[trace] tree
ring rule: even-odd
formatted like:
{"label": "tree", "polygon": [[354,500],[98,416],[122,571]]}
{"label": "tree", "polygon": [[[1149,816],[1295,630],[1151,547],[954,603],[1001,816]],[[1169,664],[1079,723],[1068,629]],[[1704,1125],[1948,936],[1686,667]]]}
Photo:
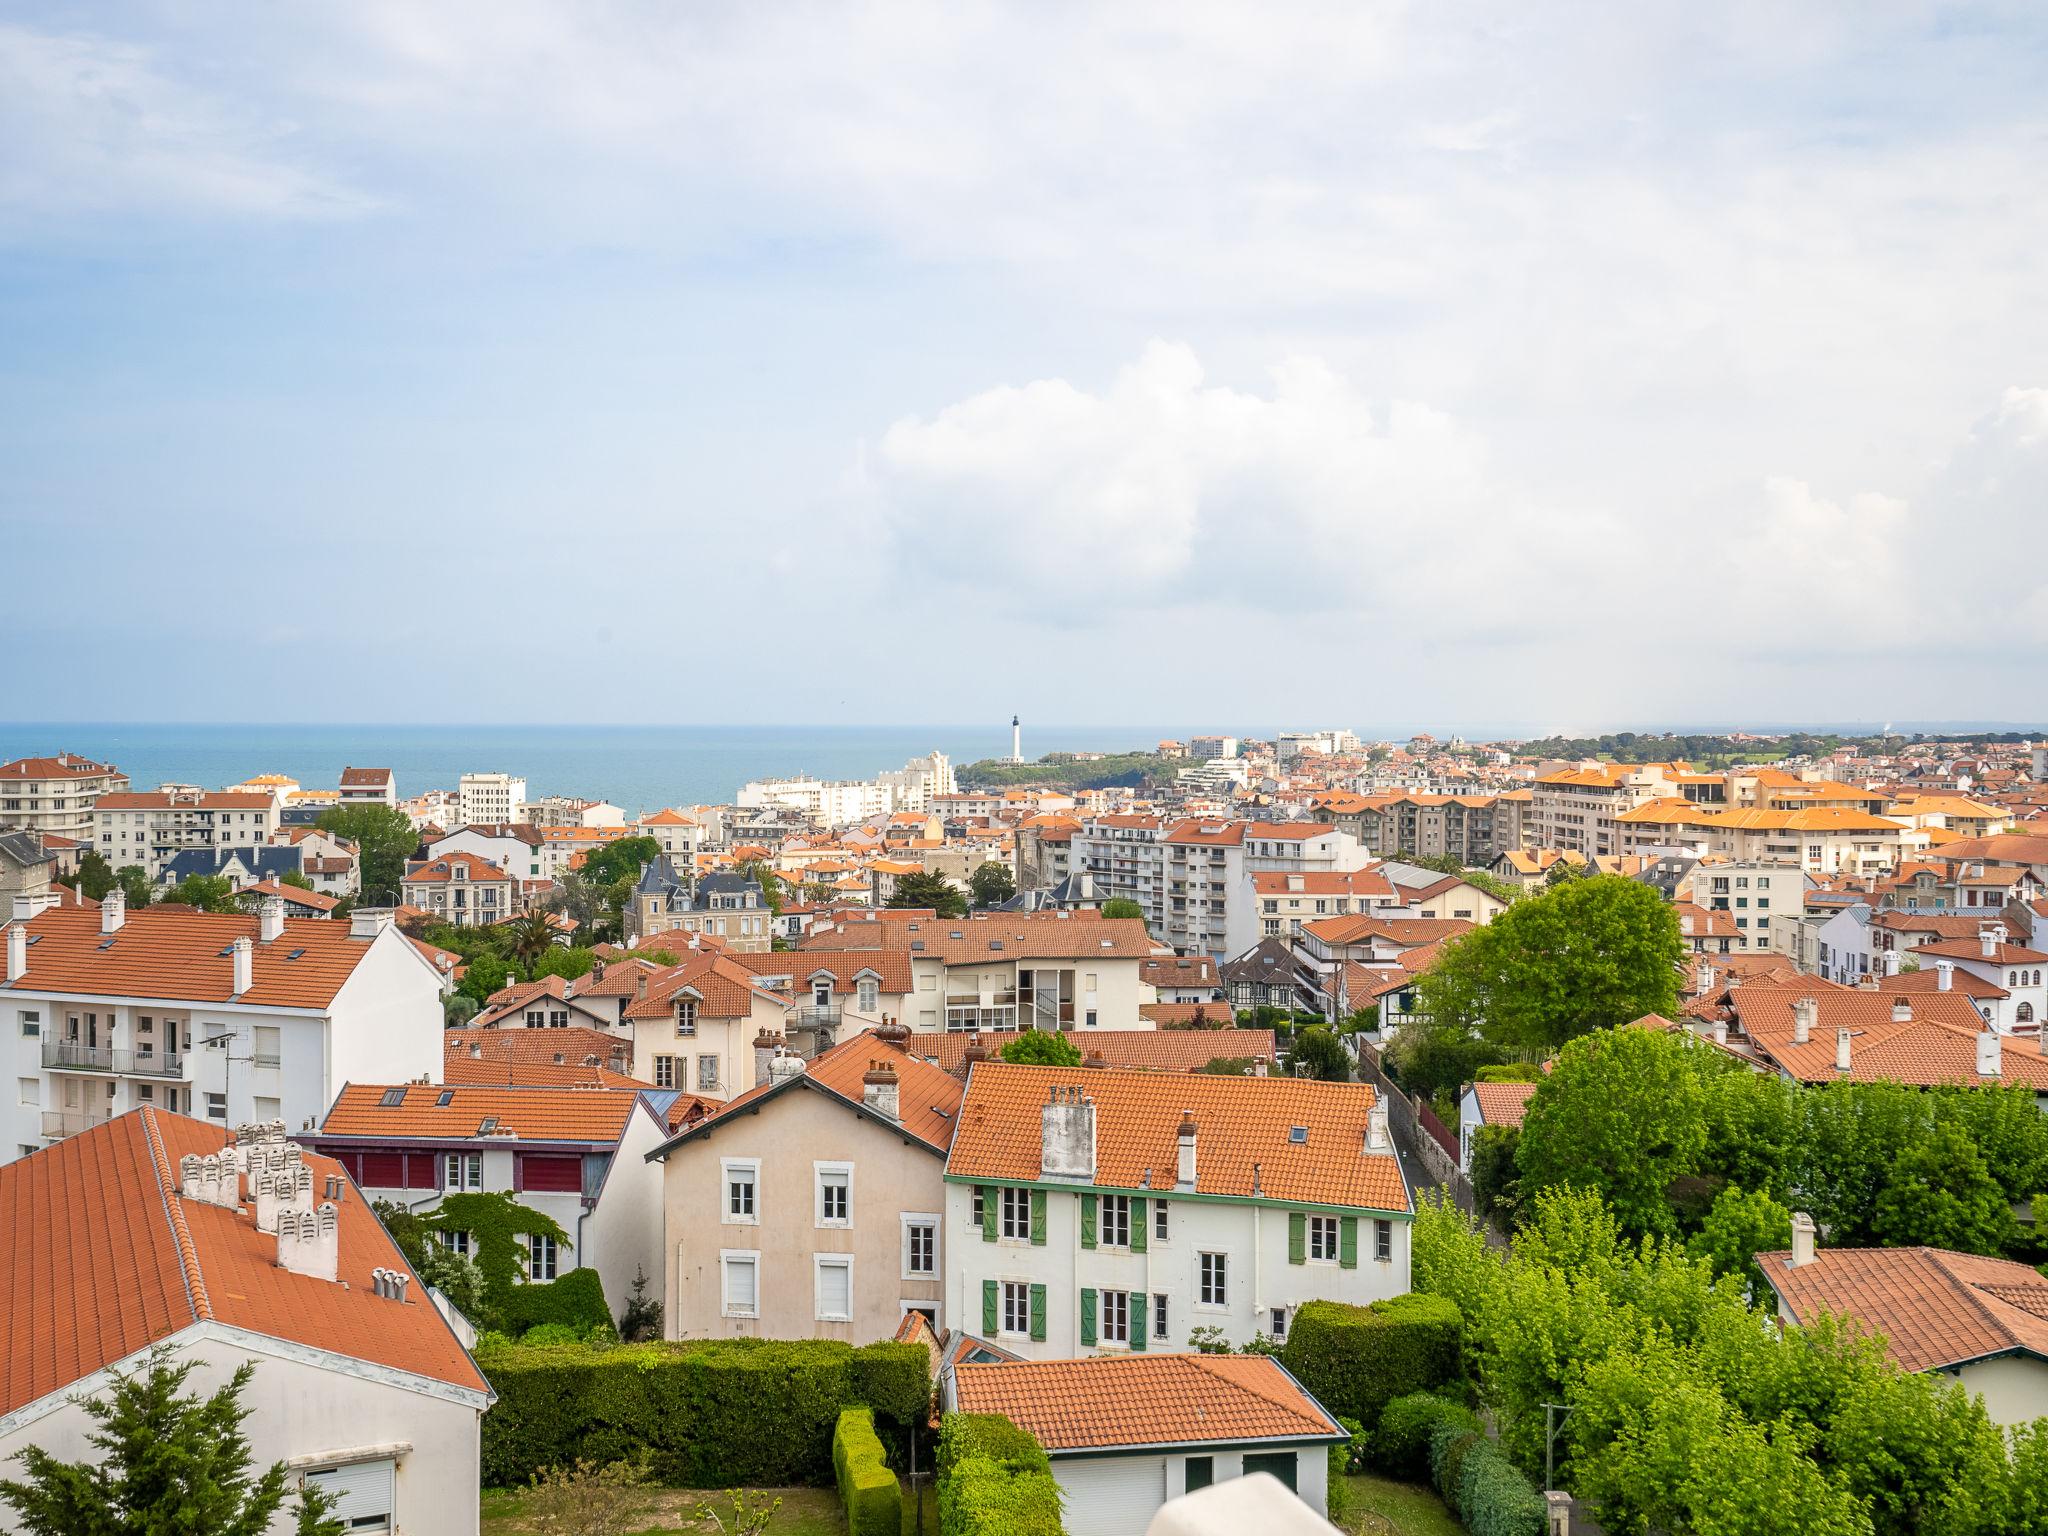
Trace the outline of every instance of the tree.
{"label": "tree", "polygon": [[81,857],[75,876],[74,887],[84,900],[99,901],[119,884],[115,873],[106,858],[96,850],[88,849]]}
{"label": "tree", "polygon": [[1385,1048],[1385,1059],[1405,1089],[1432,1100],[1471,1081],[1481,1067],[1501,1061],[1502,1051],[1461,1023],[1441,1023],[1427,1017],[1405,1021]]}
{"label": "tree", "polygon": [[1476,1028],[1501,1045],[1550,1050],[1589,1030],[1616,1027],[1648,1014],[1676,1015],[1684,950],[1676,915],[1652,887],[1615,876],[1595,876],[1519,902],[1488,924],[1447,942],[1434,965],[1418,979],[1419,1010],[1436,1023]]}
{"label": "tree", "polygon": [[419,846],[419,837],[408,816],[394,807],[371,804],[332,807],[320,815],[316,824],[321,831],[354,844],[357,852],[359,883],[363,900],[374,905],[393,905],[399,901],[406,862]]}
{"label": "tree", "polygon": [[643,1526],[648,1514],[648,1499],[643,1487],[647,1475],[645,1469],[622,1460],[605,1465],[580,1458],[573,1467],[551,1466],[533,1474],[521,1511],[538,1536],[622,1536]]}
{"label": "tree", "polygon": [[447,995],[444,1000],[444,1025],[451,1028],[465,1026],[480,1010],[480,1004],[476,999],[459,990]]}
{"label": "tree", "polygon": [[[197,1363],[158,1346],[134,1372],[113,1372],[107,1391],[79,1401],[96,1426],[87,1437],[98,1453],[82,1463],[64,1463],[33,1443],[21,1450],[22,1480],[0,1480],[0,1501],[12,1506],[24,1536],[263,1536],[290,1496],[288,1468],[280,1461],[253,1477],[250,1446],[242,1428],[250,1413],[240,1400],[256,1368],[245,1361],[223,1387],[205,1398],[180,1390]],[[339,1536],[343,1522],[326,1517],[331,1499],[315,1489],[297,1494],[296,1536]]]}
{"label": "tree", "polygon": [[1293,1042],[1290,1058],[1293,1075],[1333,1082],[1348,1082],[1352,1080],[1352,1065],[1350,1057],[1334,1033],[1326,1027],[1317,1026],[1302,1031]]}
{"label": "tree", "polygon": [[1937,1124],[1926,1138],[1897,1152],[1876,1203],[1873,1226],[1878,1239],[1887,1246],[1928,1246],[1996,1256],[2012,1234],[2014,1222],[2009,1203],[1971,1140],[1955,1124]]}
{"label": "tree", "polygon": [[626,1306],[618,1321],[617,1327],[621,1342],[630,1343],[659,1339],[662,1331],[664,1304],[660,1299],[648,1295],[649,1281],[643,1266],[636,1266],[636,1277],[631,1287]]}
{"label": "tree", "polygon": [[554,945],[530,967],[529,980],[538,980],[548,976],[559,976],[565,979],[576,979],[588,974],[595,967],[596,957],[595,951],[588,947],[565,947]]}
{"label": "tree", "polygon": [[913,873],[897,876],[887,905],[892,908],[932,909],[941,917],[955,918],[964,916],[967,909],[966,900],[959,888],[943,875],[929,870],[920,870]]}
{"label": "tree", "polygon": [[1004,1043],[999,1053],[1005,1063],[1073,1067],[1081,1066],[1083,1053],[1065,1034],[1047,1030],[1027,1030],[1018,1033]]}
{"label": "tree", "polygon": [[1100,910],[1104,919],[1133,919],[1143,922],[1145,918],[1144,910],[1137,901],[1126,898],[1111,898],[1103,903]]}
{"label": "tree", "polygon": [[561,874],[545,900],[546,910],[575,920],[578,934],[588,938],[595,938],[617,915],[610,901],[605,887],[594,882],[582,871],[570,870]]}
{"label": "tree", "polygon": [[290,870],[280,876],[280,884],[302,890],[311,891],[315,889],[312,880],[301,872],[296,870]]}
{"label": "tree", "polygon": [[148,906],[153,899],[154,891],[146,870],[137,865],[126,865],[117,870],[116,875],[128,909],[135,910]]}
{"label": "tree", "polygon": [[186,878],[165,893],[164,902],[191,906],[205,912],[220,914],[236,914],[244,911],[243,900],[228,877],[195,875]]}
{"label": "tree", "polygon": [[970,875],[969,888],[974,906],[981,908],[995,907],[1013,898],[1016,894],[1016,882],[1008,865],[992,860],[980,864]]}
{"label": "tree", "polygon": [[649,835],[619,839],[601,845],[586,854],[579,870],[583,878],[602,888],[623,880],[630,886],[637,881],[644,867],[660,856],[663,850],[658,840]]}
{"label": "tree", "polygon": [[493,994],[502,989],[512,980],[511,969],[507,962],[494,954],[484,953],[468,962],[459,990],[480,1004],[485,1004]]}
{"label": "tree", "polygon": [[1469,1175],[1478,1212],[1510,1230],[1520,1224],[1524,1204],[1517,1160],[1520,1128],[1512,1126],[1487,1125],[1480,1127],[1472,1143]]}
{"label": "tree", "polygon": [[1791,1243],[1791,1211],[1763,1191],[1751,1193],[1732,1186],[1723,1190],[1713,1203],[1701,1227],[1687,1245],[1692,1256],[1709,1262],[1717,1275],[1737,1275],[1747,1283],[1751,1297],[1765,1295],[1765,1281],[1753,1258],[1758,1252],[1787,1250]]}
{"label": "tree", "polygon": [[1561,857],[1554,861],[1544,877],[1544,885],[1547,890],[1553,890],[1570,882],[1587,878],[1595,872],[1590,864]]}
{"label": "tree", "polygon": [[531,977],[534,965],[555,946],[557,931],[547,912],[536,910],[526,913],[504,924],[507,945],[512,959]]}

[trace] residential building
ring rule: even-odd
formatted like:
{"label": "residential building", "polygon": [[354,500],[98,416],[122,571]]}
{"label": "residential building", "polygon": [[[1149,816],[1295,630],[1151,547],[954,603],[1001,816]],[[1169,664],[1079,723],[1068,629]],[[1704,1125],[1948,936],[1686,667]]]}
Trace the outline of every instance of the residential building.
{"label": "residential building", "polygon": [[379,805],[389,808],[397,808],[394,773],[388,768],[366,768],[344,767],[339,779],[337,801],[340,806]]}
{"label": "residential building", "polygon": [[112,867],[140,866],[153,882],[173,857],[188,850],[253,850],[269,843],[279,824],[277,801],[262,791],[232,792],[173,789],[148,792],[113,791],[99,795],[93,809],[93,844]]}
{"label": "residential building", "polygon": [[1249,950],[1220,966],[1220,975],[1229,1005],[1239,1011],[1265,1007],[1295,1010],[1320,1011],[1322,984],[1316,969],[1303,960],[1286,937],[1275,936],[1260,939]]}
{"label": "residential building", "polygon": [[457,794],[457,815],[464,825],[506,825],[524,821],[524,808],[528,797],[526,779],[502,772],[473,772],[460,775]]}
{"label": "residential building", "polygon": [[807,949],[798,951],[734,953],[732,962],[753,973],[760,985],[787,999],[794,1006],[784,1029],[809,1045],[808,1055],[846,1035],[880,1027],[892,1021],[905,1019],[911,1010],[915,985],[911,951],[906,947],[879,947],[871,949]]}
{"label": "residential building", "polygon": [[635,991],[625,1004],[622,1023],[632,1032],[634,1062],[639,1073],[660,1088],[686,1092],[726,1101],[755,1085],[766,1064],[762,1040],[781,1041],[795,1005],[790,997],[777,994],[731,957],[715,951],[692,951],[674,968],[633,977]]}
{"label": "residential building", "polygon": [[1536,1092],[1537,1084],[1525,1082],[1475,1082],[1467,1087],[1460,1105],[1460,1169],[1469,1175],[1474,1145],[1479,1131],[1490,1126],[1518,1130],[1523,1123],[1528,1103]]}
{"label": "residential building", "polygon": [[1623,846],[1614,851],[1629,854],[1675,852],[1736,862],[1793,865],[1817,875],[1849,875],[1866,879],[1887,874],[1928,847],[1930,834],[1894,819],[1830,805],[1796,809],[1731,808],[1697,805],[1684,799],[1661,799],[1636,806],[1613,818]]}
{"label": "residential building", "polygon": [[577,1024],[539,1028],[472,1025],[444,1030],[443,1082],[518,1086],[555,1086],[583,1083],[610,1087],[654,1086],[633,1077],[633,1041],[610,1031]]}
{"label": "residential building", "polygon": [[1143,1531],[1164,1502],[1234,1478],[1262,1473],[1274,1476],[1318,1517],[1327,1509],[1329,1448],[1348,1439],[1349,1432],[1273,1357],[1171,1354],[1007,1362],[962,1362],[945,1366],[939,1388],[948,1411],[1002,1415],[1032,1434],[1044,1448],[1062,1494],[1061,1525],[1070,1536],[1128,1536]]}
{"label": "residential building", "polygon": [[658,1148],[667,1234],[663,1317],[668,1338],[834,1338],[860,1344],[893,1337],[910,1310],[942,1327],[947,1253],[941,1173],[963,1094],[958,1080],[901,1050],[901,1028],[880,1035],[863,1032],[810,1060],[772,1053],[751,1090]]}
{"label": "residential building", "polygon": [[1814,932],[1814,962],[1810,969],[1816,974],[1839,985],[1852,986],[1879,970],[1875,958],[1879,951],[1872,930],[1872,909],[1864,901],[1854,901],[1817,920]]}
{"label": "residential building", "polygon": [[[525,1280],[551,1282],[581,1267],[597,1270],[611,1314],[624,1311],[636,1274],[660,1275],[663,1245],[661,1173],[647,1158],[667,1136],[661,1115],[647,1095],[635,1088],[350,1083],[344,1087],[317,1129],[296,1138],[311,1150],[334,1159],[371,1199],[388,1200],[418,1214],[433,1211],[449,1193],[500,1193],[554,1221],[568,1237],[522,1236]],[[449,1231],[442,1240],[455,1251],[471,1252],[470,1233]]]}
{"label": "residential building", "polygon": [[239,1367],[254,1366],[241,1398],[250,1462],[259,1468],[283,1461],[291,1481],[327,1490],[346,1529],[363,1533],[412,1531],[474,1536],[479,1528],[480,1420],[495,1397],[457,1333],[362,1197],[332,1160],[304,1154],[275,1127],[239,1131],[146,1107],[0,1169],[0,1225],[36,1239],[14,1245],[0,1292],[0,1455],[11,1468],[30,1445],[63,1462],[98,1462],[97,1425],[83,1405],[165,1348],[193,1371],[183,1390],[207,1396],[225,1387]]}
{"label": "residential building", "polygon": [[349,921],[286,919],[281,902],[267,898],[255,917],[148,908],[128,912],[118,889],[93,906],[50,906],[39,912],[24,898],[6,929],[7,964],[0,996],[0,1039],[11,1042],[16,1081],[0,1156],[19,1156],[146,1104],[226,1124],[318,1121],[344,1081],[430,1078],[441,1065],[441,978],[384,913],[357,911]]}
{"label": "residential building", "polygon": [[1380,867],[1370,866],[1354,870],[1302,872],[1270,871],[1252,875],[1252,897],[1260,936],[1293,935],[1306,923],[1326,917],[1358,914],[1397,915],[1405,904],[1405,897]]}
{"label": "residential building", "polygon": [[1805,914],[1805,893],[1816,884],[1811,874],[1782,864],[1714,862],[1695,864],[1679,888],[1678,895],[1714,912],[1727,913],[1739,936],[1739,951],[1793,953],[1795,927]]}
{"label": "residential building", "polygon": [[2048,1106],[2048,1060],[2041,1052],[2041,1037],[2002,1036],[1963,991],[1879,989],[1747,983],[1728,992],[1726,1009],[1731,1041],[1793,1082],[1816,1084],[1838,1081],[1890,1081],[1913,1086],[2003,1084],[2025,1086]]}
{"label": "residential building", "polygon": [[705,844],[705,827],[696,817],[675,808],[665,808],[641,819],[630,829],[633,836],[647,836],[655,839],[663,852],[681,870],[691,869],[696,854]]}
{"label": "residential building", "polygon": [[1625,853],[1620,817],[1647,801],[1680,794],[1671,763],[1631,764],[1598,763],[1561,767],[1539,775],[1533,783],[1526,813],[1527,843],[1536,847],[1571,851],[1588,856]]}
{"label": "residential building", "polygon": [[1185,755],[1198,761],[1208,761],[1222,759],[1233,759],[1238,755],[1239,743],[1237,738],[1226,736],[1197,736],[1189,739]]}
{"label": "residential building", "polygon": [[473,853],[453,852],[410,866],[400,882],[404,902],[429,914],[433,920],[460,926],[488,926],[518,915],[517,882],[510,874]]}
{"label": "residential building", "polygon": [[508,824],[477,824],[465,825],[425,839],[423,846],[428,861],[452,853],[466,853],[499,869],[516,882],[553,877],[545,858],[546,838],[540,829],[525,821]]}
{"label": "residential building", "polygon": [[628,936],[636,943],[646,943],[668,933],[711,938],[735,952],[767,953],[773,949],[772,915],[759,882],[750,875],[728,871],[714,872],[686,882],[664,854],[644,868],[628,908]]}
{"label": "residential building", "polygon": [[11,903],[15,896],[41,898],[47,894],[58,863],[57,856],[43,845],[42,834],[26,831],[0,832],[0,902]]}
{"label": "residential building", "polygon": [[1503,853],[1524,846],[1525,822],[1532,797],[1530,791],[1520,790],[1493,794],[1442,794],[1400,793],[1362,797],[1358,817],[1360,842],[1367,850],[1384,856],[1450,857],[1470,868],[1485,868]]}
{"label": "residential building", "polygon": [[154,875],[154,885],[165,890],[192,878],[224,878],[239,890],[260,882],[280,880],[285,874],[303,874],[307,856],[302,848],[292,843],[272,843],[259,846],[229,847],[198,847],[183,849],[164,860]]}
{"label": "residential building", "polygon": [[1155,956],[1140,963],[1139,974],[1140,982],[1151,987],[1158,1002],[1199,1004],[1222,1001],[1223,993],[1219,972],[1213,959],[1206,955],[1192,956]]}
{"label": "residential building", "polygon": [[522,820],[544,831],[552,829],[617,829],[624,835],[625,815],[623,809],[608,802],[556,795],[527,802]]}
{"label": "residential building", "polygon": [[97,824],[93,813],[101,796],[128,789],[128,777],[110,764],[99,763],[65,752],[53,756],[20,758],[0,765],[0,828],[69,838],[96,847]]}
{"label": "residential building", "polygon": [[[1218,1027],[1106,1029],[1074,1042],[1085,1054],[1085,1066],[1182,1073],[1201,1071],[1219,1059],[1243,1063],[1243,1075],[1261,1075],[1278,1061],[1275,1033],[1270,1029]],[[995,1059],[1008,1036],[952,1033],[914,1034],[906,1049],[963,1080],[976,1062]],[[1220,1007],[1211,1007],[1213,1017],[1229,1017]]]}
{"label": "residential building", "polygon": [[992,1061],[973,1065],[946,1166],[947,1308],[954,1319],[979,1319],[981,1335],[1030,1358],[1185,1349],[1194,1329],[1215,1328],[1232,1345],[1285,1336],[1294,1308],[1314,1298],[1366,1303],[1407,1291],[1413,1202],[1374,1090],[1368,1085],[1101,1069],[1014,1066]]}

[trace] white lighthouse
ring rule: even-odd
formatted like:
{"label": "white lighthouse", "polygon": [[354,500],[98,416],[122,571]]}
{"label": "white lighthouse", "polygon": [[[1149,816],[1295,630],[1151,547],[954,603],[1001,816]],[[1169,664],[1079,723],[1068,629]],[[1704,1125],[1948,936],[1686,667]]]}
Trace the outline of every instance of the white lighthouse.
{"label": "white lighthouse", "polygon": [[1011,763],[1020,764],[1024,761],[1021,750],[1021,730],[1020,717],[1013,714],[1012,724],[1013,736],[1012,752],[1010,758]]}

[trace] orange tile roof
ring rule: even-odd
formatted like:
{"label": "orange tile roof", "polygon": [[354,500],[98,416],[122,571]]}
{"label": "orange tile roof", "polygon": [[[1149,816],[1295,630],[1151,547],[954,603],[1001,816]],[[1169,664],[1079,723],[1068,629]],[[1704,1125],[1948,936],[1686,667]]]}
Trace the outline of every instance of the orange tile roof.
{"label": "orange tile roof", "polygon": [[[1066,1036],[1084,1055],[1099,1056],[1107,1067],[1183,1073],[1198,1071],[1212,1060],[1276,1056],[1275,1036],[1271,1029],[1104,1029],[1074,1032]],[[964,1032],[914,1033],[907,1049],[958,1077],[966,1075],[966,1053],[976,1038],[991,1058],[1015,1033],[972,1034]],[[1228,1012],[1221,1005],[1209,1004],[1212,1018]],[[1184,1005],[1189,1013],[1205,1005]]]}
{"label": "orange tile roof", "polygon": [[1346,1433],[1275,1358],[1259,1356],[1184,1354],[1131,1355],[1079,1359],[957,1364],[953,1373],[955,1406],[962,1412],[1002,1414],[1035,1436],[1049,1454],[1116,1447],[1255,1441],[1337,1440]]}
{"label": "orange tile roof", "polygon": [[830,977],[839,989],[852,992],[862,972],[874,972],[880,994],[903,994],[913,990],[912,953],[905,948],[840,949],[824,948],[734,955],[732,961],[755,974],[763,985],[778,985],[777,978],[789,978],[788,984],[804,990],[815,977]]}
{"label": "orange tile roof", "polygon": [[[1258,1195],[1271,1200],[1405,1212],[1413,1208],[1394,1153],[1367,1152],[1365,1138],[1376,1095],[1372,1086],[1280,1077],[1246,1078],[1109,1069],[1016,1066],[993,1061],[976,1064],[971,1073],[947,1169],[948,1178],[1035,1182],[1042,1177],[1042,1111],[1054,1088],[1080,1088],[1096,1105],[1097,1151],[1095,1186],[1135,1190],[1174,1188],[1182,1113],[1190,1111],[1197,1124],[1197,1193],[1242,1197]],[[1295,1126],[1307,1128],[1305,1143],[1289,1139]]]}
{"label": "orange tile roof", "polygon": [[1810,1263],[1793,1268],[1785,1251],[1756,1254],[1758,1266],[1799,1323],[1809,1323],[1822,1312],[1852,1318],[1885,1337],[1895,1361],[1907,1371],[1927,1371],[2013,1351],[2048,1360],[2048,1279],[2024,1264],[1945,1250],[1919,1247],[1890,1249],[1819,1249]]}
{"label": "orange tile roof", "polygon": [[845,1102],[860,1106],[864,1093],[864,1077],[875,1060],[887,1060],[898,1074],[899,1124],[902,1130],[942,1153],[952,1136],[963,1091],[960,1082],[939,1068],[906,1051],[878,1039],[872,1032],[864,1031],[809,1060],[803,1073],[757,1085],[720,1106],[688,1135],[701,1134],[719,1129],[719,1122],[797,1084],[824,1091]]}
{"label": "orange tile roof", "polygon": [[[0,990],[46,991],[78,994],[316,1009],[329,1005],[369,950],[372,941],[353,937],[350,924],[327,919],[286,919],[280,938],[268,944],[258,941],[258,918],[239,914],[218,915],[155,907],[130,910],[114,935],[103,935],[98,905],[51,907],[28,922],[27,972],[15,983],[0,982]],[[240,936],[252,940],[252,987],[238,997],[233,994],[231,943]]]}
{"label": "orange tile roof", "polygon": [[151,791],[147,792],[118,792],[100,796],[95,803],[95,810],[192,809],[210,810],[221,809],[236,810],[269,809],[274,802],[268,793],[238,793],[227,791],[202,792],[196,795],[186,792]]}
{"label": "orange tile roof", "polygon": [[[1968,998],[1959,992],[1823,989],[1804,982],[1787,986],[1745,985],[1727,994],[1727,1003],[1758,1050],[1796,1080],[1813,1083],[1835,1081],[1892,1081],[1914,1086],[1984,1082],[1976,1068],[1977,1039],[1987,1027]],[[2001,1081],[2048,1093],[2048,1064],[2038,1038],[2001,1037]],[[1806,1044],[1794,1043],[1794,1003],[1809,995],[1816,1003],[1815,1023]],[[1852,1030],[1850,1072],[1836,1071],[1838,1029]],[[1895,997],[1907,1000],[1913,1017],[1900,1022],[1892,1018]]]}
{"label": "orange tile roof", "polygon": [[518,1088],[598,1088],[656,1092],[654,1084],[604,1066],[573,1062],[560,1064],[531,1060],[476,1058],[465,1055],[448,1057],[441,1072],[444,1084],[489,1085]]}
{"label": "orange tile roof", "polygon": [[[614,1146],[623,1134],[640,1096],[633,1089],[605,1090],[577,1087],[509,1087],[483,1084],[444,1086],[432,1084],[382,1085],[346,1084],[316,1133],[324,1140],[336,1137],[473,1139],[486,1119],[498,1121],[489,1138],[511,1144],[523,1142],[578,1142]],[[403,1089],[402,1102],[385,1106],[386,1094]]]}
{"label": "orange tile roof", "polygon": [[1959,938],[1941,940],[1920,945],[1912,952],[1916,957],[1923,956],[1961,960],[1976,960],[1988,964],[2017,966],[2048,963],[2048,954],[2022,946],[2009,943],[1996,944],[1991,955],[1985,955],[1980,940]]}
{"label": "orange tile roof", "polygon": [[403,885],[451,883],[454,879],[454,869],[459,866],[464,870],[464,880],[469,883],[509,882],[512,878],[508,873],[475,854],[462,851],[453,851],[409,869],[402,877]]}
{"label": "orange tile roof", "polygon": [[[13,1252],[0,1288],[0,1413],[9,1413],[206,1319],[483,1393],[489,1388],[415,1277],[404,1304],[376,1295],[371,1273],[376,1267],[412,1272],[359,1191],[351,1183],[341,1204],[338,1282],[293,1273],[276,1265],[276,1238],[256,1232],[250,1207],[234,1210],[182,1199],[176,1169],[183,1155],[219,1153],[228,1140],[221,1130],[202,1121],[145,1107],[0,1167],[0,1225],[13,1235]],[[307,1154],[317,1190],[341,1168],[329,1158]]]}
{"label": "orange tile roof", "polygon": [[583,1026],[541,1029],[484,1027],[473,1025],[444,1030],[445,1054],[450,1061],[460,1056],[487,1061],[515,1061],[553,1064],[630,1063],[633,1052],[633,1040]]}
{"label": "orange tile roof", "polygon": [[1395,895],[1395,886],[1380,868],[1375,867],[1354,871],[1255,871],[1251,877],[1255,893],[1261,896],[1301,895],[1306,896],[1373,896],[1391,900]]}
{"label": "orange tile roof", "polygon": [[45,780],[96,777],[120,772],[111,765],[89,761],[73,755],[65,754],[60,756],[28,757],[0,764],[0,776],[24,779]]}
{"label": "orange tile roof", "polygon": [[625,1018],[660,1018],[673,1012],[677,992],[695,991],[705,1012],[712,1017],[744,1017],[750,1014],[756,1000],[769,1000],[785,1006],[791,1001],[768,990],[757,977],[733,958],[714,949],[699,949],[687,952],[679,964],[650,978],[647,994],[626,1005]]}
{"label": "orange tile roof", "polygon": [[1329,944],[1338,945],[1358,944],[1379,938],[1403,947],[1419,947],[1438,943],[1463,934],[1478,926],[1470,920],[1433,918],[1385,918],[1361,914],[1316,919],[1304,924],[1304,930]]}
{"label": "orange tile roof", "polygon": [[1139,1005],[1139,1016],[1161,1029],[1177,1031],[1191,1029],[1212,1029],[1228,1027],[1235,1015],[1228,1001],[1208,1001],[1187,1003],[1148,1003]]}
{"label": "orange tile roof", "polygon": [[294,905],[323,913],[330,912],[341,904],[340,898],[277,881],[260,881],[243,888],[242,894],[252,893],[263,896],[274,896],[284,901],[289,906]]}
{"label": "orange tile roof", "polygon": [[939,959],[950,965],[1021,959],[1148,959],[1157,949],[1140,919],[1108,919],[1081,913],[1011,913],[975,914],[963,919],[942,919],[926,913],[902,922],[853,923],[805,938],[798,953],[827,949],[871,948],[880,943],[908,945],[914,955]]}

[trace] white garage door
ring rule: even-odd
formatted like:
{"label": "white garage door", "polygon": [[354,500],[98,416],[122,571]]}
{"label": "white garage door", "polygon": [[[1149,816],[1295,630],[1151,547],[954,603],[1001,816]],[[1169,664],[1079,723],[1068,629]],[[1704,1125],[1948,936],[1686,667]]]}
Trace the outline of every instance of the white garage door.
{"label": "white garage door", "polygon": [[343,1530],[353,1536],[366,1536],[391,1531],[395,1470],[394,1460],[386,1459],[353,1463],[337,1468],[307,1471],[305,1483],[328,1492],[335,1500],[329,1517],[341,1520]]}
{"label": "white garage door", "polygon": [[1069,1536],[1142,1536],[1152,1517],[1165,1500],[1166,1458],[1140,1456],[1073,1461],[1056,1459],[1052,1467],[1065,1495],[1063,1525]]}

